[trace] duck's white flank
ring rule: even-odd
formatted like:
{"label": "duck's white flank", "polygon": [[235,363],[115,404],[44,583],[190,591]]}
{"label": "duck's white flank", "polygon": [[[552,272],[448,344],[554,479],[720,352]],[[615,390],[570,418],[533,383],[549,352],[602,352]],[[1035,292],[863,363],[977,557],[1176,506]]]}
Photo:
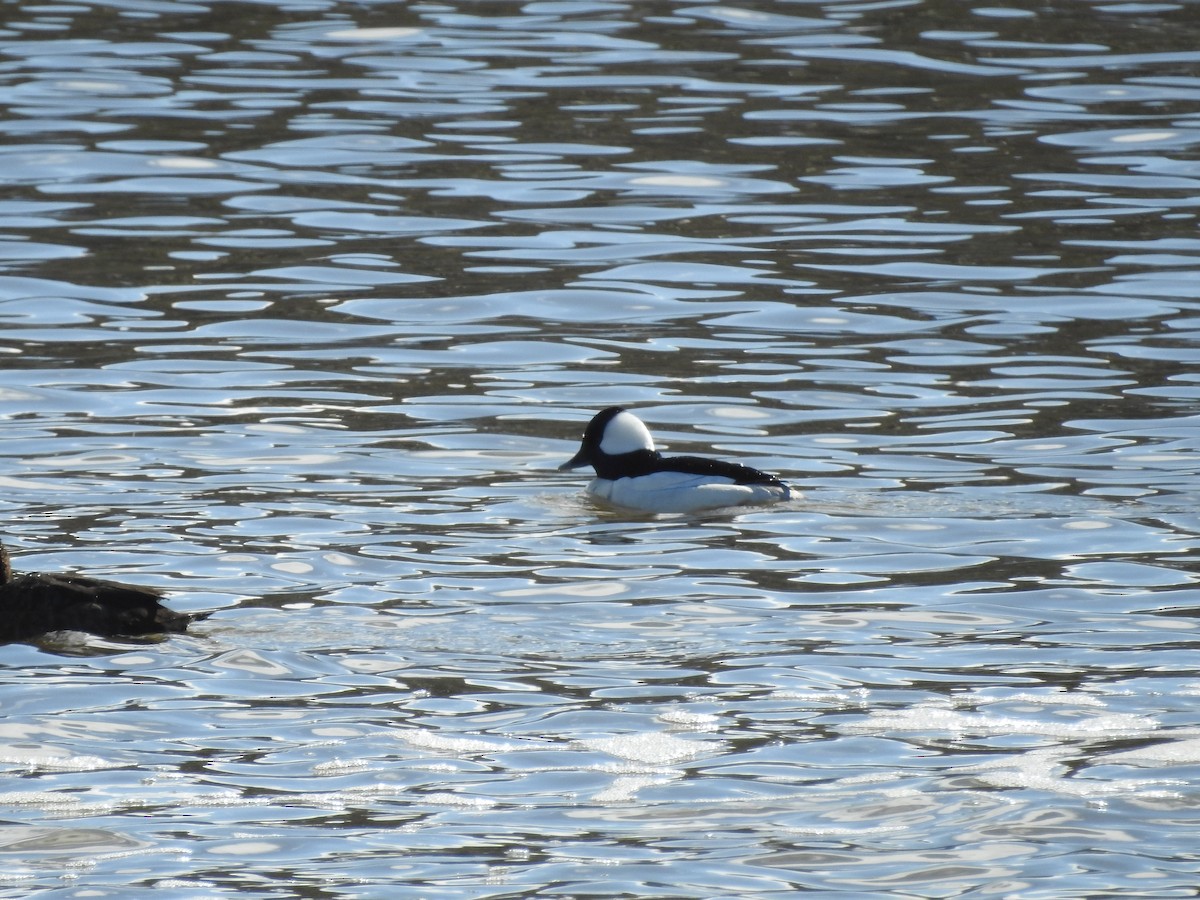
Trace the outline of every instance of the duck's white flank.
{"label": "duck's white flank", "polygon": [[789,499],[792,493],[786,485],[764,484],[739,484],[727,479],[719,479],[709,476],[670,471],[661,471],[635,478],[593,479],[586,488],[588,494],[598,500],[625,508],[650,512],[682,513],[736,506],[766,504]]}

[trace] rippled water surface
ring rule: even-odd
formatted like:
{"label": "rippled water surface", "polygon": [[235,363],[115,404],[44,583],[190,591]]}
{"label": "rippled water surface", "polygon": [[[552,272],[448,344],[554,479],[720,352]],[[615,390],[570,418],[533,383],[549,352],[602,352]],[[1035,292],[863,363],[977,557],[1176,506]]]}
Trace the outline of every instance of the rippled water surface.
{"label": "rippled water surface", "polygon": [[[1200,825],[1200,673],[1197,491],[1200,487],[1200,3],[678,2],[80,2],[0,6],[0,533],[21,569],[86,572],[168,589],[175,609],[213,612],[189,634],[147,643],[64,634],[0,649],[0,895],[7,897],[713,897],[782,896],[1067,898],[1195,896]],[[582,473],[558,473],[592,413],[613,403],[634,407],[671,451],[722,455],[779,473],[804,494],[783,506],[689,516],[627,515],[587,501]]]}

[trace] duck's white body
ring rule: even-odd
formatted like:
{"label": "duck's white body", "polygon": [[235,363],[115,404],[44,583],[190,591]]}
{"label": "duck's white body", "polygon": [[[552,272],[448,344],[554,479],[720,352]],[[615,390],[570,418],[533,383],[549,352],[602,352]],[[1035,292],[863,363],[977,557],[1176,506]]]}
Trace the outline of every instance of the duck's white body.
{"label": "duck's white body", "polygon": [[790,498],[790,489],[786,486],[738,484],[729,480],[678,472],[666,471],[647,475],[614,479],[595,478],[586,488],[588,494],[601,501],[626,508],[665,513],[679,513],[742,505],[773,503]]}
{"label": "duck's white body", "polygon": [[664,457],[654,449],[653,439],[645,425],[633,414],[619,407],[612,407],[601,412],[588,424],[579,453],[560,468],[567,469],[591,464],[598,476],[587,486],[587,492],[597,499],[620,507],[653,512],[679,513],[733,506],[776,502],[791,498],[791,488],[773,476],[747,466],[729,462],[695,457]]}

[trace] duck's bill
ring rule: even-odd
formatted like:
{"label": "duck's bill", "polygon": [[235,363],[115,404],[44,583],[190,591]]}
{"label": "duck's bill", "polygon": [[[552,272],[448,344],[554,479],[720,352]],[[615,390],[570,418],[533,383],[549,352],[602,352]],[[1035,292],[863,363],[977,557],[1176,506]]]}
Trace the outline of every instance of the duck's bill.
{"label": "duck's bill", "polygon": [[558,467],[559,472],[574,469],[591,464],[590,460],[582,448],[576,455],[569,460]]}

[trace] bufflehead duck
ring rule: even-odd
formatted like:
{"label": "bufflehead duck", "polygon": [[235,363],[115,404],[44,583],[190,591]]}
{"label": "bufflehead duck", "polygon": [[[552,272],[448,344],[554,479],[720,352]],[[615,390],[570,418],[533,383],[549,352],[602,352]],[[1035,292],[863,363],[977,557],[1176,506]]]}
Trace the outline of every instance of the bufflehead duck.
{"label": "bufflehead duck", "polygon": [[55,631],[82,631],[104,636],[135,635],[185,631],[189,623],[208,615],[179,613],[161,605],[162,594],[159,590],[82,576],[35,573],[16,575],[12,572],[7,551],[0,545],[0,641],[22,641]]}
{"label": "bufflehead duck", "polygon": [[748,504],[761,504],[790,499],[791,489],[776,477],[742,464],[691,456],[665,457],[655,450],[652,436],[642,421],[623,407],[610,407],[597,414],[586,427],[579,453],[558,468],[565,470],[591,465],[598,476],[587,486],[587,492],[597,498],[621,507],[656,512],[685,512]]}

